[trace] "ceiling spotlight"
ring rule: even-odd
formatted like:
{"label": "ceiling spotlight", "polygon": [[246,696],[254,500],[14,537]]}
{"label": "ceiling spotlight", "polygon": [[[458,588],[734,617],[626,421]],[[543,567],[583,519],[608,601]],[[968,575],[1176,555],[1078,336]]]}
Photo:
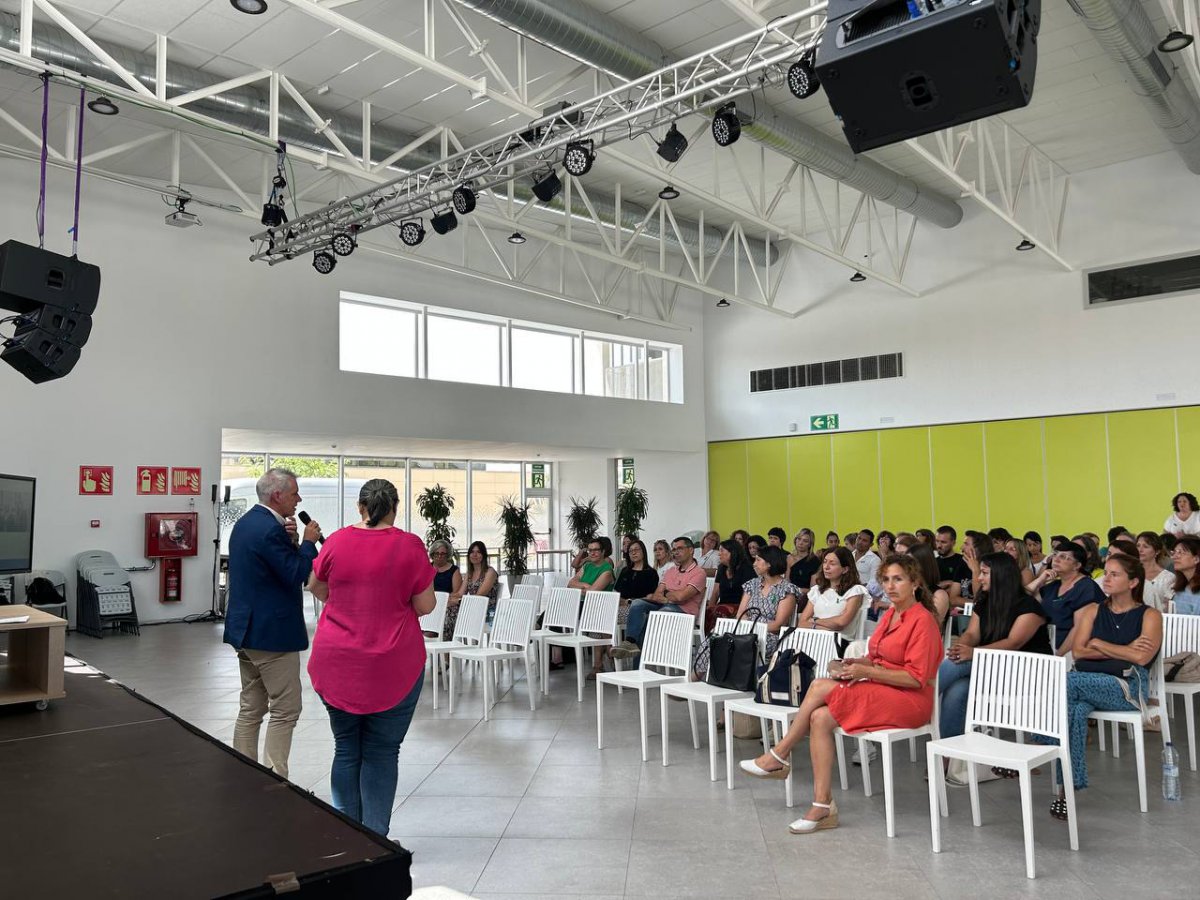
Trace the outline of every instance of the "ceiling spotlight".
{"label": "ceiling spotlight", "polygon": [[444,212],[431,216],[431,224],[435,232],[440,235],[444,235],[456,229],[458,224],[457,217],[452,209]]}
{"label": "ceiling spotlight", "polygon": [[735,104],[731,103],[718,110],[712,122],[712,134],[716,143],[721,147],[730,146],[740,138],[741,125],[737,112]]}
{"label": "ceiling spotlight", "polygon": [[314,269],[319,273],[325,275],[330,274],[336,266],[336,257],[331,253],[325,250],[319,250],[315,252],[312,263]]}
{"label": "ceiling spotlight", "polygon": [[861,271],[857,271],[850,277],[849,281],[852,283],[859,283],[863,282],[867,280],[865,275]]}
{"label": "ceiling spotlight", "polygon": [[353,236],[347,232],[339,232],[332,237],[331,244],[331,249],[337,256],[346,257],[351,255],[354,251],[356,247],[356,242]]}
{"label": "ceiling spotlight", "polygon": [[519,231],[515,231],[506,240],[511,244],[518,245],[526,243],[526,237]]}
{"label": "ceiling spotlight", "polygon": [[798,99],[806,99],[815,93],[820,87],[820,82],[815,72],[810,58],[806,55],[792,64],[787,73],[787,82],[789,90]]}
{"label": "ceiling spotlight", "polygon": [[674,122],[658,146],[657,151],[658,155],[668,162],[673,163],[679,160],[688,147],[688,140],[678,129]]}
{"label": "ceiling spotlight", "polygon": [[1036,245],[1026,237],[1023,237],[1020,243],[1014,248],[1018,251],[1023,252],[1035,249]]}
{"label": "ceiling spotlight", "polygon": [[727,308],[731,306],[730,302],[725,298],[720,298],[715,305],[718,308]]}
{"label": "ceiling spotlight", "polygon": [[101,96],[92,100],[87,103],[88,108],[93,112],[100,115],[109,116],[116,116],[119,112],[119,108],[107,97]]}
{"label": "ceiling spotlight", "polygon": [[406,246],[415,247],[423,242],[425,235],[425,230],[420,220],[409,220],[403,222],[400,226],[399,231],[400,239]]}
{"label": "ceiling spotlight", "polygon": [[452,193],[452,202],[454,209],[458,214],[463,215],[471,213],[476,207],[476,196],[469,183],[465,183],[454,189]]}
{"label": "ceiling spotlight", "polygon": [[1180,51],[1187,48],[1192,44],[1194,39],[1192,35],[1183,32],[1174,27],[1157,45],[1158,49],[1165,53],[1172,53]]}
{"label": "ceiling spotlight", "polygon": [[562,190],[562,183],[555,171],[551,168],[546,174],[539,179],[534,181],[532,191],[540,202],[547,203],[554,199]]}
{"label": "ceiling spotlight", "polygon": [[587,174],[591,169],[595,159],[594,141],[589,140],[572,142],[568,144],[564,153],[563,164],[568,173],[577,177]]}
{"label": "ceiling spotlight", "polygon": [[246,14],[255,15],[259,15],[267,12],[267,5],[266,0],[230,0],[232,7],[238,11]]}
{"label": "ceiling spotlight", "polygon": [[680,192],[671,185],[666,185],[658,194],[659,198],[663,200],[672,200],[677,198],[680,196]]}

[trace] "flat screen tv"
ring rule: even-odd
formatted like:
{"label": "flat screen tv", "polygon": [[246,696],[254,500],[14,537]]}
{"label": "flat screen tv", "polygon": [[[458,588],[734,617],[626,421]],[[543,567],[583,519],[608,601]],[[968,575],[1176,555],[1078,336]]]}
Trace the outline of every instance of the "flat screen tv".
{"label": "flat screen tv", "polygon": [[32,570],[33,539],[36,479],[30,477],[0,474],[0,575],[24,573]]}

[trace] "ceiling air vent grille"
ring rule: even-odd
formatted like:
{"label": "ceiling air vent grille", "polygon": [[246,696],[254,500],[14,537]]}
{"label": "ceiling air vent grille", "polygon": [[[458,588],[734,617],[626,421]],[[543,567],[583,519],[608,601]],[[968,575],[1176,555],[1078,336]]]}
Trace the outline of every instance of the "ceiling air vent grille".
{"label": "ceiling air vent grille", "polygon": [[756,370],[750,371],[750,389],[752,393],[793,389],[901,377],[903,373],[903,360],[902,353],[887,354]]}

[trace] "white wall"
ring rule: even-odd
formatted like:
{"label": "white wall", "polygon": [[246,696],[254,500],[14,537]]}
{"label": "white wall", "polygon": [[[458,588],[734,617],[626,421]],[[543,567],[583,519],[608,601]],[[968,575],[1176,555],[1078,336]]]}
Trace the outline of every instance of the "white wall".
{"label": "white wall", "polygon": [[[875,283],[849,284],[846,270],[802,253],[780,291],[780,307],[809,310],[791,322],[747,307],[704,308],[708,438],[716,440],[787,434],[793,421],[806,433],[810,414],[840,413],[842,430],[878,428],[887,416],[902,426],[1200,403],[1200,381],[1190,376],[1191,336],[1200,331],[1200,305],[1190,296],[1085,310],[1082,271],[1067,272],[1041,253],[1014,253],[1020,235],[968,200],[966,220],[953,231],[918,226],[907,282],[924,293],[916,299]],[[1061,253],[1083,269],[1200,250],[1200,178],[1189,174],[1173,153],[1083,173],[1072,178]],[[905,377],[899,379],[750,395],[748,370],[897,351],[904,352]]]}
{"label": "white wall", "polygon": [[[221,427],[291,432],[532,443],[571,448],[601,448],[596,457],[655,451],[682,451],[701,456],[704,448],[704,392],[699,311],[683,312],[695,331],[666,331],[510,291],[361,251],[326,278],[316,274],[305,259],[272,268],[246,261],[253,222],[209,213],[204,227],[182,231],[163,226],[164,207],[157,197],[95,180],[85,180],[81,257],[102,267],[102,290],[93,334],[74,373],[59,381],[35,386],[7,367],[0,367],[0,387],[7,427],[0,448],[0,470],[38,477],[35,566],[65,570],[73,582],[73,556],[84,549],[108,549],[127,565],[141,564],[143,512],[187,509],[187,498],[137,498],[132,484],[136,465],[190,465],[203,467],[202,547],[214,537],[207,486],[219,480]],[[683,343],[686,368],[684,405],[642,403],[344,373],[338,371],[338,291],[347,290]],[[36,168],[24,162],[0,161],[0,236],[35,243]],[[211,552],[184,562],[184,604],[164,607],[157,603],[157,576],[134,575],[141,619],[149,622],[205,610],[210,603]],[[65,250],[71,176],[52,170],[48,211],[49,249]],[[116,466],[114,498],[78,497],[75,489],[80,464]],[[99,530],[88,528],[93,517],[103,521]]]}

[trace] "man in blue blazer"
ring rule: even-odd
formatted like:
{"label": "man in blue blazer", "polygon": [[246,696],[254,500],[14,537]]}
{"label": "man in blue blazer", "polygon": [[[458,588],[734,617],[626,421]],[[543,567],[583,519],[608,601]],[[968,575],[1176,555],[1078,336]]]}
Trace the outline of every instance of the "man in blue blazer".
{"label": "man in blue blazer", "polygon": [[294,514],[301,499],[294,473],[275,467],[264,474],[255,485],[259,502],[236,522],[229,540],[229,595],[223,639],[237,650],[242,687],[233,748],[257,762],[260,727],[265,714],[271,712],[265,743],[265,764],[286,779],[293,732],[301,711],[300,652],[309,646],[303,611],[303,588],[318,552],[316,544],[322,537],[317,521],[310,521],[304,530],[303,542],[296,546]]}

